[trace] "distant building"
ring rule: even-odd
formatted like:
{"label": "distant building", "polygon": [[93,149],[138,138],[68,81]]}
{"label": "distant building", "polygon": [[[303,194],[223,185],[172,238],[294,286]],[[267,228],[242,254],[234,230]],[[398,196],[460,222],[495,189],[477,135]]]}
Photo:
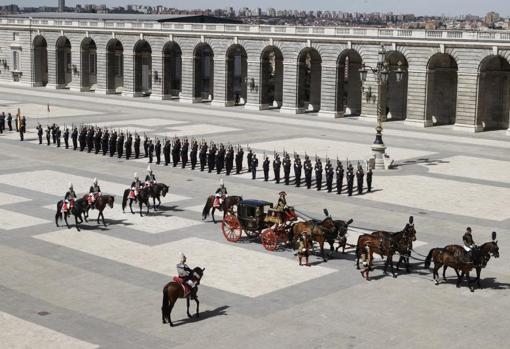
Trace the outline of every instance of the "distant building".
{"label": "distant building", "polygon": [[485,23],[488,25],[490,25],[494,24],[494,22],[498,21],[500,18],[499,14],[495,12],[488,12],[485,17],[484,22]]}

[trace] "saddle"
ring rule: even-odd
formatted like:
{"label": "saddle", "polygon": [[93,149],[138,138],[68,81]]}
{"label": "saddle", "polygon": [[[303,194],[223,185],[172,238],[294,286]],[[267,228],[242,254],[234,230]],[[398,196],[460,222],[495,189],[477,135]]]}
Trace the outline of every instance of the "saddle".
{"label": "saddle", "polygon": [[172,280],[176,283],[180,285],[183,289],[184,294],[184,298],[185,298],[191,293],[193,289],[188,285],[186,284],[182,278],[178,276],[174,276]]}
{"label": "saddle", "polygon": [[62,211],[63,213],[67,213],[68,212],[74,208],[74,200],[70,200],[69,204],[69,208],[68,205],[64,200],[62,207]]}

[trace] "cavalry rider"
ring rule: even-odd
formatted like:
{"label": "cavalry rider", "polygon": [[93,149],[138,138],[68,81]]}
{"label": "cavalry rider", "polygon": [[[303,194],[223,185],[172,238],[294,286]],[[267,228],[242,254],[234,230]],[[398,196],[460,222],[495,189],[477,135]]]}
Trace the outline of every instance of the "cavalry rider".
{"label": "cavalry rider", "polygon": [[178,276],[182,281],[183,284],[185,284],[190,287],[191,291],[196,285],[196,284],[192,279],[193,275],[193,271],[188,266],[186,263],[187,258],[186,257],[181,251],[180,254],[180,262],[176,265]]}
{"label": "cavalry rider", "polygon": [[227,195],[227,190],[224,184],[223,179],[220,179],[220,186],[216,191],[215,193],[215,197],[213,205],[216,208],[222,207],[221,206]]}
{"label": "cavalry rider", "polygon": [[134,173],[134,180],[131,185],[131,190],[129,194],[129,198],[134,200],[138,196],[139,190],[140,190],[142,186],[142,182],[140,181],[138,176],[137,173]]}
{"label": "cavalry rider", "polygon": [[74,207],[74,203],[77,197],[73,187],[73,183],[69,183],[68,190],[65,195],[64,201],[62,209],[63,212],[66,212],[70,210]]}
{"label": "cavalry rider", "polygon": [[463,239],[464,246],[463,246],[466,252],[471,252],[474,247],[476,247],[476,245],[473,239],[472,235],[472,231],[470,227],[467,227],[462,239]]}
{"label": "cavalry rider", "polygon": [[145,186],[146,186],[150,187],[156,183],[156,179],[155,175],[152,170],[150,166],[150,164],[147,169],[147,174],[145,178]]}
{"label": "cavalry rider", "polygon": [[97,178],[94,178],[93,183],[89,190],[88,201],[89,205],[93,210],[95,207],[95,202],[97,198],[97,197],[101,196],[101,190],[98,184],[98,182]]}

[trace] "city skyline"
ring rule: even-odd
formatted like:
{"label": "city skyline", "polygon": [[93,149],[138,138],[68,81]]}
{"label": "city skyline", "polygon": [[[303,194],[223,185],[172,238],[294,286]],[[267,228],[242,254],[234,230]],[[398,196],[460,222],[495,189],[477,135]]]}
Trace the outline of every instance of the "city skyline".
{"label": "city skyline", "polygon": [[[77,4],[101,4],[106,3],[108,7],[136,4],[151,6],[160,5],[182,9],[213,8],[222,8],[229,7],[240,8],[245,7],[266,9],[271,7],[277,9],[320,10],[331,10],[349,12],[378,12],[411,13],[418,15],[446,15],[451,16],[471,14],[476,15],[483,15],[490,11],[498,12],[503,16],[510,16],[510,2],[501,0],[486,1],[482,3],[477,0],[452,0],[448,1],[432,0],[425,2],[418,0],[387,0],[383,2],[379,0],[348,1],[342,0],[318,0],[313,2],[313,8],[310,6],[311,2],[301,0],[293,1],[287,0],[279,1],[277,5],[274,1],[260,0],[255,3],[250,1],[202,0],[187,1],[181,0],[172,1],[156,0],[147,0],[140,3],[131,0],[127,1],[121,0],[113,1],[87,0],[85,1],[66,1],[66,6],[73,7]],[[14,3],[20,6],[34,7],[41,6],[58,6],[58,0],[46,0],[40,1],[32,0],[18,1],[1,0],[0,5],[6,5]]]}

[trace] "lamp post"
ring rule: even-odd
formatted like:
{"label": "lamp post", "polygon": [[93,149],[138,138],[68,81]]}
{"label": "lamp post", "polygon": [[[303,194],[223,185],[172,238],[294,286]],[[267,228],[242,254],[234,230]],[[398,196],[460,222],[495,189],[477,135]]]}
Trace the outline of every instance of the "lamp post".
{"label": "lamp post", "polygon": [[[386,116],[386,94],[387,86],[390,70],[386,61],[386,50],[382,44],[378,52],[377,66],[374,68],[363,63],[361,68],[359,69],[360,77],[362,84],[366,81],[368,70],[370,70],[375,76],[378,88],[377,99],[377,122],[375,139],[372,145],[372,149],[375,159],[375,169],[384,169],[384,159],[386,147],[383,142],[382,135],[383,128],[382,123]],[[401,66],[402,64],[399,60],[398,67],[395,71],[395,77],[397,82],[402,81],[403,73]]]}

